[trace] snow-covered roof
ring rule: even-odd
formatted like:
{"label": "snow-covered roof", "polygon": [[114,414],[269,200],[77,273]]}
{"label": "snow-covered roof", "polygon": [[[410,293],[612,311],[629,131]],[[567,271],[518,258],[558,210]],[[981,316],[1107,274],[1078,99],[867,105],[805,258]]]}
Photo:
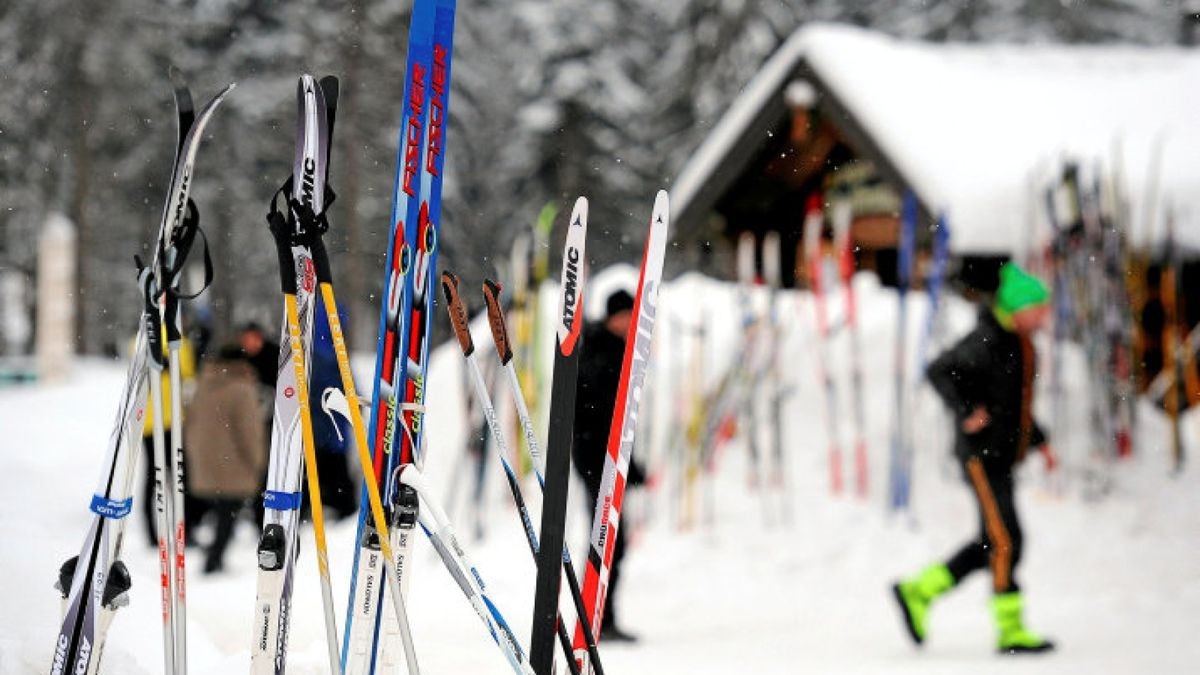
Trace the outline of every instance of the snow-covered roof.
{"label": "snow-covered roof", "polygon": [[[731,154],[746,157],[746,147],[761,147],[773,127],[762,120],[781,118],[788,83],[808,72],[823,96],[834,98],[930,212],[946,212],[953,232],[952,247],[958,252],[1015,252],[1027,246],[1029,214],[1043,214],[1043,190],[1064,159],[1119,168],[1130,204],[1133,242],[1142,245],[1164,239],[1164,202],[1174,206],[1178,240],[1191,249],[1200,247],[1200,51],[1170,47],[952,44],[906,41],[844,25],[810,24],[794,33],[760,70],[680,172],[672,192],[680,215],[713,206],[714,177],[725,171],[741,172],[745,165],[727,161]],[[1157,161],[1160,178],[1156,192],[1151,167]],[[1146,213],[1158,214],[1148,226]],[[717,180],[718,192],[730,183]]]}

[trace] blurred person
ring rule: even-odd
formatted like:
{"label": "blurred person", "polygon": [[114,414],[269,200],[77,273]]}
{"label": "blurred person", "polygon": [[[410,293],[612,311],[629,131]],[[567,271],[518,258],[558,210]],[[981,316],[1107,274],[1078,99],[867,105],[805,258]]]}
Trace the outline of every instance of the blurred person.
{"label": "blurred person", "polygon": [[254,370],[238,345],[227,345],[208,358],[202,368],[194,396],[185,418],[185,430],[191,461],[191,485],[196,497],[206,500],[215,522],[214,536],[206,551],[205,572],[211,573],[223,570],[223,557],[239,514],[260,493],[260,477],[267,467],[268,457],[259,393]]}
{"label": "blurred person", "polygon": [[[251,365],[258,381],[258,393],[264,428],[264,447],[269,457],[269,449],[276,384],[279,370],[280,345],[270,340],[262,326],[255,322],[247,322],[238,330],[237,341],[242,351],[243,358]],[[264,518],[264,508],[261,498],[254,501],[254,510],[256,522],[261,526]],[[265,467],[260,478],[260,493],[265,492],[267,477]]]}
{"label": "blurred person", "polygon": [[1045,652],[1055,648],[1052,642],[1026,628],[1023,621],[1023,597],[1013,574],[1022,554],[1022,534],[1014,499],[1014,470],[1031,446],[1041,449],[1048,470],[1053,470],[1057,461],[1045,435],[1032,416],[1036,359],[1032,336],[1047,323],[1050,295],[1046,285],[1010,262],[1000,268],[1000,281],[992,307],[982,310],[976,328],[937,358],[928,368],[926,373],[933,387],[953,413],[956,425],[955,452],[980,513],[981,532],[945,562],[934,563],[915,575],[892,586],[910,636],[918,645],[925,641],[928,609],[935,599],[958,585],[964,577],[977,570],[990,567],[993,590],[991,606],[998,632],[997,649],[1005,654]]}
{"label": "blurred person", "polygon": [[[154,409],[148,402],[144,416],[142,433],[143,457],[143,494],[141,510],[144,518],[149,543],[151,547],[158,547],[156,528],[156,484],[154,460],[153,429]],[[185,493],[184,497],[186,545],[190,546],[195,544],[193,530],[204,514],[204,502],[193,497],[189,488],[191,484],[188,468],[186,443],[183,462]],[[196,360],[191,340],[182,336],[180,350],[180,373],[183,386],[183,404],[186,405],[195,374]],[[169,463],[171,450],[172,400],[173,393],[170,386],[169,370],[164,366],[161,376],[164,417],[163,422],[164,428],[165,460]],[[164,363],[168,356],[165,326],[162,332],[162,340]]]}
{"label": "blurred person", "polygon": [[[579,368],[572,453],[575,466],[588,491],[589,499],[587,505],[590,524],[599,495],[626,344],[626,337],[632,319],[633,297],[625,290],[618,290],[607,298],[605,317],[601,323],[589,323],[584,328]],[[616,538],[600,637],[608,641],[634,642],[637,638],[617,626],[617,592],[626,542],[625,527],[617,527]],[[644,484],[644,474],[639,464],[631,459],[627,480],[627,486],[638,486]]]}
{"label": "blurred person", "polygon": [[262,326],[254,322],[248,322],[241,327],[238,333],[238,342],[244,354],[244,358],[253,368],[260,384],[270,390],[272,398],[278,374],[280,346],[268,338],[266,333]]}

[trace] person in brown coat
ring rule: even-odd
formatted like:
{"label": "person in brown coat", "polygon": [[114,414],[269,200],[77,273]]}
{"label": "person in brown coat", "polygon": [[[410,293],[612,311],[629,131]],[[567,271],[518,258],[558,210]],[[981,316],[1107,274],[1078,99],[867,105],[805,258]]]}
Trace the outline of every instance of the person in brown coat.
{"label": "person in brown coat", "polygon": [[268,451],[255,370],[237,345],[221,348],[216,356],[207,360],[201,370],[194,396],[185,419],[185,437],[190,458],[190,483],[194,495],[208,501],[216,521],[215,536],[207,551],[205,573],[217,572],[223,568],[223,554],[231,538],[238,515],[260,489],[259,480],[268,462]]}

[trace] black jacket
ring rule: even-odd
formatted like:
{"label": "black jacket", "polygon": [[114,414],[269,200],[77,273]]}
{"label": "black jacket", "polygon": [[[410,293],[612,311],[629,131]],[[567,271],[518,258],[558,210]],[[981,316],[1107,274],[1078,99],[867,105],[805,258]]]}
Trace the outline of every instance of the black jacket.
{"label": "black jacket", "polygon": [[[612,424],[626,340],[613,334],[601,323],[588,323],[583,330],[576,397],[572,453],[575,466],[593,497],[598,494],[604,466],[608,439]],[[631,486],[643,483],[643,474],[637,462],[632,460],[626,480]]]}
{"label": "black jacket", "polygon": [[[1022,459],[1028,448],[1040,446],[1047,440],[1032,415],[1033,387],[1036,365],[1036,353],[1030,340],[1002,327],[989,309],[981,312],[977,327],[929,365],[926,374],[932,385],[954,414],[956,435],[955,452],[961,458],[978,457],[992,467],[1010,467]],[[962,431],[962,423],[979,405],[987,409],[991,422],[978,433],[968,435]]]}

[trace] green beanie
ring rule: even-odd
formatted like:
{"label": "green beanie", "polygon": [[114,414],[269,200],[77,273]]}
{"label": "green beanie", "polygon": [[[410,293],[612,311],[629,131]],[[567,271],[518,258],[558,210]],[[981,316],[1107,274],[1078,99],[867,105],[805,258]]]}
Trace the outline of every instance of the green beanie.
{"label": "green beanie", "polygon": [[1049,301],[1050,293],[1046,285],[1039,279],[1025,272],[1016,264],[1009,262],[1002,266],[999,273],[1000,281],[995,297],[994,311],[1003,323],[1008,323],[1016,312],[1031,307],[1041,305]]}

